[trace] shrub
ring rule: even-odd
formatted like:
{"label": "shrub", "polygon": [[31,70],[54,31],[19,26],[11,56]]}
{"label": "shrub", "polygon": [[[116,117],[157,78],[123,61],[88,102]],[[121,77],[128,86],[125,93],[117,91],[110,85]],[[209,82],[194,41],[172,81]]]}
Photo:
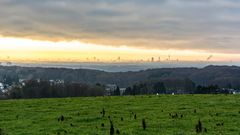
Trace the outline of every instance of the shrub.
{"label": "shrub", "polygon": [[114,122],[110,121],[110,135],[114,135],[114,128],[113,123]]}
{"label": "shrub", "polygon": [[116,134],[120,134],[120,131],[118,130],[116,130]]}
{"label": "shrub", "polygon": [[142,126],[145,131],[146,129],[146,123],[145,119],[142,119]]}
{"label": "shrub", "polygon": [[202,124],[200,120],[199,120],[196,126],[195,125],[196,131],[196,133],[201,133],[202,131]]}

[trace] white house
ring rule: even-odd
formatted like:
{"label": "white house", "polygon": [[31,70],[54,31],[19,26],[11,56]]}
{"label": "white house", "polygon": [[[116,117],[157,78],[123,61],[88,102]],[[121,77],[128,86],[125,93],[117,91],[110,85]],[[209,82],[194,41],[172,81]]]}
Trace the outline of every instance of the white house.
{"label": "white house", "polygon": [[235,90],[231,93],[234,94],[240,94],[240,90]]}
{"label": "white house", "polygon": [[19,79],[19,83],[23,86],[27,85],[26,84],[26,79]]}
{"label": "white house", "polygon": [[64,84],[65,83],[64,80],[49,80],[50,84],[53,85]]}
{"label": "white house", "polygon": [[120,88],[120,95],[123,95],[125,93],[126,89],[127,88]]}
{"label": "white house", "polygon": [[4,88],[4,84],[2,83],[0,83],[0,97],[3,96],[4,92],[5,92]]}
{"label": "white house", "polygon": [[0,90],[2,91],[4,88],[4,84],[0,82]]}
{"label": "white house", "polygon": [[108,84],[106,85],[105,86],[105,95],[109,96],[117,89],[117,85],[115,84]]}

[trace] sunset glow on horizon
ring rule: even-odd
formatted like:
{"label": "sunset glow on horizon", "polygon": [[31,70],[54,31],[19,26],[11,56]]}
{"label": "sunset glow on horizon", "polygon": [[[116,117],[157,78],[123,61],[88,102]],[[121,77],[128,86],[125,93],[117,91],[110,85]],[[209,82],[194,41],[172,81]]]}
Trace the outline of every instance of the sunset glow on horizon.
{"label": "sunset glow on horizon", "polygon": [[118,47],[106,45],[100,45],[88,43],[81,42],[76,40],[74,41],[57,41],[59,42],[37,40],[27,39],[22,38],[4,37],[0,37],[0,60],[6,61],[27,62],[32,62],[30,61],[38,62],[45,61],[74,62],[144,62],[151,61],[152,57],[156,61],[205,61],[210,56],[212,56],[211,61],[239,61],[240,54],[235,54],[213,53],[202,50],[173,50],[175,49],[167,50],[151,49],[122,46]]}

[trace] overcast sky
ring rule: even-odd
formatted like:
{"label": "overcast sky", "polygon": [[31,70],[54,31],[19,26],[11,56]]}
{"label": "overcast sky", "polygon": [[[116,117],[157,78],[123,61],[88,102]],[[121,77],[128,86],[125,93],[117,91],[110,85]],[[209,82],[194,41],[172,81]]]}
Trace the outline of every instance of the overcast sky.
{"label": "overcast sky", "polygon": [[138,47],[163,50],[168,49],[201,50],[220,53],[240,53],[240,0],[0,0],[0,35],[8,37],[12,37],[31,38],[45,40],[77,40],[85,42],[107,45],[118,46],[124,45],[132,47]]}

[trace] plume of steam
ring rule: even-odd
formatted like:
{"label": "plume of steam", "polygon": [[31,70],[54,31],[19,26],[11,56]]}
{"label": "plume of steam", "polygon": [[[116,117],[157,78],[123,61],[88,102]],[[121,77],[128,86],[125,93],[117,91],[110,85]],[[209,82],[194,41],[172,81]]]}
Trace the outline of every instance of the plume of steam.
{"label": "plume of steam", "polygon": [[213,55],[209,55],[211,56],[207,57],[207,61],[210,61],[213,57]]}

